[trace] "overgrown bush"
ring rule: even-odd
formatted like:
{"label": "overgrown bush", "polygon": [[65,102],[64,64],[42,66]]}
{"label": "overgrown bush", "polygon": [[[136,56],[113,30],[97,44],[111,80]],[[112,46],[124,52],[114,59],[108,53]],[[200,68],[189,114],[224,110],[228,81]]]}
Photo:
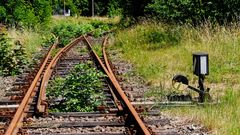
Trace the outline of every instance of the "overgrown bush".
{"label": "overgrown bush", "polygon": [[15,41],[14,46],[10,41],[10,40],[5,32],[1,31],[0,34],[0,75],[15,75],[21,72],[24,67],[27,63],[26,54],[25,55],[25,50],[21,44],[20,41]]}
{"label": "overgrown bush", "polygon": [[93,34],[95,37],[99,37],[106,31],[110,30],[110,25],[102,22],[100,21],[95,21],[91,23],[93,25],[95,29],[93,32]]}
{"label": "overgrown bush", "polygon": [[57,78],[52,82],[51,83],[47,90],[47,95],[50,101],[52,111],[61,112],[77,112],[75,111],[88,112],[92,111],[97,107],[104,103],[103,102],[104,97],[103,92],[101,90],[103,86],[102,82],[99,78],[104,77],[103,73],[102,73],[91,67],[92,66],[91,62],[86,64],[82,64],[76,65],[69,75],[64,78]]}
{"label": "overgrown bush", "polygon": [[129,42],[131,42],[130,44],[135,44],[137,48],[138,47],[144,48],[147,50],[155,50],[160,49],[166,47],[170,47],[178,44],[181,40],[181,31],[180,27],[170,27],[163,25],[159,23],[150,23],[146,22],[146,23],[133,29],[132,30],[129,34],[131,36],[125,36],[128,37],[130,39],[130,37],[135,40],[125,40],[121,41],[122,44],[129,44]]}
{"label": "overgrown bush", "polygon": [[56,40],[56,36],[55,35],[51,33],[52,34],[47,34],[42,37],[43,41],[42,46],[44,47],[48,47],[52,45],[52,43],[53,45]]}
{"label": "overgrown bush", "polygon": [[66,23],[63,23],[59,24],[53,27],[52,31],[58,38],[59,36],[59,45],[62,46],[67,45],[72,39],[77,37],[85,33],[92,31],[95,28],[92,25],[88,24],[78,24]]}
{"label": "overgrown bush", "polygon": [[59,37],[59,44],[60,46],[64,46],[68,44],[71,40],[79,36],[89,32],[93,32],[93,34],[95,37],[99,37],[100,36],[106,31],[110,30],[111,26],[108,24],[104,23],[100,21],[94,21],[96,22],[82,24],[72,23],[63,23],[57,24],[57,25],[53,27],[52,32],[53,34],[54,32],[55,36]]}
{"label": "overgrown bush", "polygon": [[46,24],[49,22],[51,15],[52,10],[50,5],[50,1],[48,0],[36,0],[32,1],[20,0],[8,0],[6,1],[0,1],[0,23],[4,23],[10,26],[21,27],[34,27],[37,25],[41,24]]}
{"label": "overgrown bush", "polygon": [[180,28],[171,28],[167,27],[162,29],[156,28],[145,29],[144,34],[143,32],[143,37],[145,44],[150,43],[153,45],[148,47],[150,48],[148,49],[157,49],[165,47],[167,47],[171,46],[176,45],[180,42],[181,36],[179,29]]}
{"label": "overgrown bush", "polygon": [[239,7],[240,5],[240,1],[232,0],[223,0],[220,2],[217,0],[207,0],[203,1],[201,0],[197,1],[193,0],[153,0],[145,9],[145,13],[166,21],[179,22],[196,24],[200,24],[201,22],[208,21],[208,20],[222,24],[226,22],[230,22],[239,20],[240,11]]}
{"label": "overgrown bush", "polygon": [[109,17],[120,16],[123,14],[123,10],[120,5],[120,1],[112,0],[110,0],[108,4],[108,13],[107,13]]}

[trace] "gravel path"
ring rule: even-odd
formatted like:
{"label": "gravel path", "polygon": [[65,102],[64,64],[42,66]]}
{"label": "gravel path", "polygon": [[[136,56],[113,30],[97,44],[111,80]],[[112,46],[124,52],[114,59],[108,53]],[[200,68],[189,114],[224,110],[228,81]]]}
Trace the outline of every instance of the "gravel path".
{"label": "gravel path", "polygon": [[7,91],[9,91],[13,86],[14,81],[15,83],[16,77],[14,76],[11,76],[7,77],[0,77],[0,99],[4,99],[3,98]]}

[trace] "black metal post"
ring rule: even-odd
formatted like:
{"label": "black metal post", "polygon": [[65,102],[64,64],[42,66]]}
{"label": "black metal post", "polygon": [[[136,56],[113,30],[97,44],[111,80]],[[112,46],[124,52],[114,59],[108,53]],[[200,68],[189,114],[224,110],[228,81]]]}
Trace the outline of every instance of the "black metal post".
{"label": "black metal post", "polygon": [[203,103],[205,100],[205,93],[204,84],[203,86],[205,77],[204,75],[199,75],[199,79],[198,84],[199,82],[199,87],[202,92],[199,93],[199,102]]}

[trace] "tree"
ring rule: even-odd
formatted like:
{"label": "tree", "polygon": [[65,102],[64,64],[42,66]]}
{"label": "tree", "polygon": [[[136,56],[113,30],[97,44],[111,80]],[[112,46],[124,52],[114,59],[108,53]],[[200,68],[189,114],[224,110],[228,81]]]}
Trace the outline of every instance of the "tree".
{"label": "tree", "polygon": [[33,27],[37,24],[45,23],[49,21],[50,18],[52,13],[50,12],[52,11],[49,0],[3,0],[1,1],[0,2],[0,23],[4,23],[6,24],[15,26]]}

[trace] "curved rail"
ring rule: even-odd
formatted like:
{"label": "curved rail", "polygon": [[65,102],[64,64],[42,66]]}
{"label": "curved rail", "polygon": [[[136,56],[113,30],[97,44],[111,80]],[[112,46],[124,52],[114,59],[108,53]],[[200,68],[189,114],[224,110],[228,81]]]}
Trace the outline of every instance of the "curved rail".
{"label": "curved rail", "polygon": [[32,83],[24,97],[16,112],[7,129],[5,133],[5,135],[9,135],[16,134],[18,131],[20,124],[22,121],[25,115],[25,110],[26,112],[29,108],[29,106],[28,106],[31,101],[30,99],[38,82],[41,77],[41,75],[43,72],[49,58],[50,58],[52,50],[55,48],[57,43],[54,43],[50,49],[49,50],[39,70]]}
{"label": "curved rail", "polygon": [[138,114],[131,103],[128,99],[118,82],[113,73],[111,69],[112,68],[109,68],[109,72],[102,62],[96,53],[93,49],[91,45],[84,35],[85,40],[86,40],[89,47],[90,49],[91,47],[92,52],[99,63],[111,81],[114,87],[116,88],[117,92],[117,93],[123,102],[122,102],[125,106],[128,111],[128,112],[132,119],[135,124],[133,125],[136,125],[139,133],[141,133],[143,135],[148,135],[152,134],[150,132],[143,122],[140,118]]}
{"label": "curved rail", "polygon": [[[102,50],[104,62],[107,69],[110,74],[114,75],[112,71],[109,63],[107,59],[106,50],[105,52],[105,47],[107,43],[108,37],[106,37],[103,42],[102,46]],[[111,93],[113,96],[115,104],[116,104],[119,111],[123,111],[123,108],[120,101],[119,101],[114,92],[112,89],[110,89]]]}
{"label": "curved rail", "polygon": [[[85,36],[81,36],[73,41],[65,47],[60,50],[55,56],[47,67],[44,74],[40,88],[40,92],[37,107],[38,112],[42,113],[46,112],[46,106],[47,108],[46,99],[46,88],[49,80],[53,71],[53,70],[61,56],[80,41],[80,40],[85,39],[91,52],[104,71],[107,75],[111,83],[114,87],[117,90],[113,93],[116,93],[121,101],[125,108],[124,109],[127,113],[129,118],[131,118],[131,124],[134,124],[140,134],[149,135],[150,135],[150,132],[145,125],[134,108],[121,88],[118,82],[110,68],[107,69],[96,53],[93,49],[91,45]],[[10,125],[8,131],[7,129],[6,135],[10,135],[16,132],[15,128],[16,128],[18,123],[19,125],[24,116],[21,112],[23,112],[25,109],[29,99],[32,94],[33,89],[35,88],[36,84],[40,77],[42,73],[47,62],[48,61],[46,61],[39,71],[35,79],[34,78],[34,82],[37,81],[31,85],[31,90],[29,90],[24,98],[24,102],[20,103],[25,105],[20,108],[19,106],[17,113],[15,115],[19,118],[14,118]],[[20,115],[19,117],[19,113],[20,111]],[[106,39],[105,42],[106,44]]]}
{"label": "curved rail", "polygon": [[56,66],[57,62],[64,53],[68,51],[68,50],[79,42],[83,37],[81,36],[77,38],[70,43],[59,51],[52,60],[48,66],[44,74],[40,88],[39,99],[38,97],[37,105],[37,109],[38,113],[47,113],[46,109],[47,105],[46,98],[46,90],[48,83],[49,80],[53,71],[54,67]]}

